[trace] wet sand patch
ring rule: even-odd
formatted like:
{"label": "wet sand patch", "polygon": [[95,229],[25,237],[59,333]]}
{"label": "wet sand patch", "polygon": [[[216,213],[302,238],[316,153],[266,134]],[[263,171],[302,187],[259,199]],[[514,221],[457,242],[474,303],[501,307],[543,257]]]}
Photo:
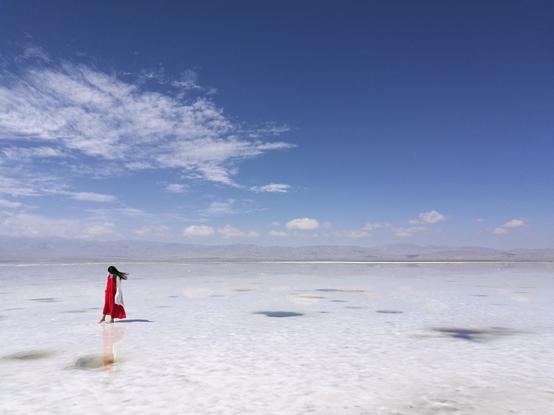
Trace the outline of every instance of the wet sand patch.
{"label": "wet sand patch", "polygon": [[74,368],[82,370],[92,370],[101,368],[105,366],[109,366],[114,363],[113,358],[106,359],[101,355],[87,355],[89,356],[84,356],[77,359],[74,365]]}
{"label": "wet sand patch", "polygon": [[222,298],[226,296],[222,294],[221,294],[213,294],[209,297],[216,298]]}
{"label": "wet sand patch", "polygon": [[2,359],[7,360],[27,361],[32,360],[37,360],[50,357],[54,355],[55,353],[51,351],[45,350],[28,350],[30,351],[17,352],[3,357]]}
{"label": "wet sand patch", "polygon": [[349,301],[337,299],[333,299],[328,301],[330,302],[343,303],[347,302]]}
{"label": "wet sand patch", "polygon": [[350,309],[363,309],[366,307],[360,306],[346,306],[343,308]]}
{"label": "wet sand patch", "polygon": [[50,303],[62,301],[58,298],[50,297],[42,297],[40,298],[32,298],[28,300],[38,302],[45,303]]}
{"label": "wet sand patch", "polygon": [[254,312],[254,314],[264,315],[268,317],[278,318],[291,317],[295,317],[302,316],[305,314],[301,313],[285,311],[257,311],[259,312]]}
{"label": "wet sand patch", "polygon": [[90,311],[87,309],[80,309],[78,310],[70,310],[62,311],[61,313],[77,314],[82,313],[86,313]]}
{"label": "wet sand patch", "polygon": [[470,296],[477,297],[487,297],[490,295],[484,294],[473,294]]}

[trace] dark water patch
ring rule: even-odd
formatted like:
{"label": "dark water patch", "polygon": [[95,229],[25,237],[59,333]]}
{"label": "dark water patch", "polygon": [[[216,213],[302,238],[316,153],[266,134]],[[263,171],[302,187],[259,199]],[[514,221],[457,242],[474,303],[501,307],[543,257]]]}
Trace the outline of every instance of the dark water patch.
{"label": "dark water patch", "polygon": [[102,308],[98,307],[89,307],[88,310],[99,310]]}
{"label": "dark water patch", "polygon": [[319,313],[324,314],[328,314],[331,312],[327,311],[319,311]]}
{"label": "dark water patch", "polygon": [[87,355],[89,356],[84,356],[77,359],[74,365],[74,368],[82,370],[92,370],[101,368],[107,366],[109,366],[114,363],[113,357],[105,359],[105,357],[101,355]]}
{"label": "dark water patch", "polygon": [[331,299],[333,300],[329,300],[329,302],[333,302],[340,303],[349,302],[345,300],[335,299]]}
{"label": "dark water patch", "polygon": [[364,290],[356,289],[342,289],[324,288],[319,288],[321,289],[317,289],[314,291],[325,292],[333,292],[352,293],[358,293],[365,292]]}
{"label": "dark water patch", "polygon": [[308,295],[299,295],[298,297],[302,298],[311,299],[325,299],[325,297],[324,296],[312,295],[306,294]]}
{"label": "dark water patch", "polygon": [[253,313],[267,316],[268,317],[280,318],[289,317],[295,317],[302,316],[305,314],[301,313],[285,311],[259,311]]}
{"label": "dark water patch", "polygon": [[151,323],[155,322],[147,319],[126,319],[124,320],[119,320],[115,322],[117,323]]}
{"label": "dark water patch", "polygon": [[28,300],[38,302],[44,303],[48,303],[59,302],[60,300],[59,298],[47,297],[43,297],[39,298],[32,298]]}
{"label": "dark water patch", "polygon": [[85,309],[81,309],[77,310],[70,310],[62,311],[62,313],[76,314],[89,312],[89,310]]}
{"label": "dark water patch", "polygon": [[405,312],[398,310],[377,310],[374,312],[378,313],[385,314],[402,314]]}
{"label": "dark water patch", "polygon": [[4,360],[29,361],[32,360],[37,360],[47,358],[53,356],[55,353],[51,351],[43,350],[30,350],[28,351],[18,352],[3,357]]}
{"label": "dark water patch", "polygon": [[496,338],[518,334],[520,332],[504,327],[493,327],[485,329],[450,327],[441,327],[437,328],[433,328],[432,331],[437,332],[447,337],[474,342],[479,342]]}
{"label": "dark water patch", "polygon": [[246,292],[253,291],[253,289],[245,288],[236,288],[238,289],[233,289],[233,291],[238,292]]}
{"label": "dark water patch", "polygon": [[358,306],[346,306],[343,308],[350,309],[363,309],[366,307]]}
{"label": "dark water patch", "polygon": [[225,295],[219,294],[214,294],[209,297],[217,298],[221,298],[225,297]]}
{"label": "dark water patch", "polygon": [[484,294],[473,294],[470,296],[477,297],[487,297],[490,295]]}

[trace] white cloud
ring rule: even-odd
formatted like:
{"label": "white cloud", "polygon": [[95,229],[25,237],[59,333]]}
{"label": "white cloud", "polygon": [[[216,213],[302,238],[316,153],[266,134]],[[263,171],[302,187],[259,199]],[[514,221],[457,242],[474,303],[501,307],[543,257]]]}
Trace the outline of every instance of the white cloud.
{"label": "white cloud", "polygon": [[115,200],[115,197],[111,195],[95,193],[91,192],[75,192],[70,194],[69,198],[81,201],[102,202],[111,202]]}
{"label": "white cloud", "polygon": [[420,213],[417,219],[411,219],[408,223],[412,225],[425,224],[433,224],[444,221],[447,218],[442,214],[435,210],[431,210],[431,211]]}
{"label": "white cloud", "polygon": [[[191,177],[236,186],[233,176],[237,173],[237,162],[275,150],[289,149],[293,145],[283,142],[271,142],[241,136],[240,129],[223,114],[223,110],[206,97],[184,98],[177,93],[168,92],[162,93],[149,90],[145,84],[128,82],[87,66],[68,63],[57,65],[44,63],[40,66],[29,66],[17,74],[4,72],[0,74],[0,138],[36,146],[46,143],[55,147],[60,154],[21,153],[29,157],[61,156],[66,153],[78,154],[100,162],[116,164],[119,168],[134,169],[179,169]],[[185,88],[192,85],[189,79],[184,81],[188,85],[178,85]]]}
{"label": "white cloud", "polygon": [[273,231],[269,231],[269,235],[273,237],[285,237],[289,235],[285,232],[272,230]]}
{"label": "white cloud", "polygon": [[526,226],[526,221],[522,219],[513,219],[509,221],[502,225],[502,227],[507,228],[516,228]]}
{"label": "white cloud", "polygon": [[187,237],[204,237],[211,236],[215,234],[215,230],[212,226],[202,225],[192,225],[185,228],[183,234]]}
{"label": "white cloud", "polygon": [[317,229],[320,227],[320,223],[315,219],[304,217],[305,218],[300,218],[294,219],[290,221],[286,224],[286,228],[290,229],[303,230],[310,230]]}
{"label": "white cloud", "polygon": [[502,235],[507,233],[513,229],[523,227],[527,225],[527,222],[523,219],[519,219],[515,218],[510,220],[503,224],[497,227],[493,230],[493,233],[497,235]]}
{"label": "white cloud", "polygon": [[174,184],[168,184],[165,189],[166,189],[167,192],[174,193],[183,193],[186,189],[186,187],[184,185],[180,184],[176,184],[172,183]]}
{"label": "white cloud", "polygon": [[22,204],[18,202],[15,202],[4,199],[0,199],[0,208],[16,209],[22,206]]}
{"label": "white cloud", "polygon": [[246,237],[257,237],[261,236],[256,232],[252,231],[243,231],[233,227],[230,225],[226,225],[223,227],[218,229],[218,232],[221,236],[225,238]]}
{"label": "white cloud", "polygon": [[271,183],[266,185],[260,186],[255,186],[250,189],[257,192],[281,193],[287,193],[291,186],[287,184],[283,184]]}

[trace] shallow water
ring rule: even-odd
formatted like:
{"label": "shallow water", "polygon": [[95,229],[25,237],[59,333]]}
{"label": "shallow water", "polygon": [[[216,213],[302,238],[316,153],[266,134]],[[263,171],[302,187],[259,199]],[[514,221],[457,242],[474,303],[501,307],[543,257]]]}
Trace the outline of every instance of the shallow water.
{"label": "shallow water", "polygon": [[[1,265],[0,278],[3,293],[0,323],[0,414],[46,413],[89,414],[105,413],[208,414],[443,414],[450,413],[480,415],[529,414],[554,415],[554,305],[553,265],[457,265],[291,264],[147,264],[130,263],[117,265],[131,274],[124,287],[128,321],[96,325],[102,304],[105,280],[104,264],[19,266]],[[67,272],[74,276],[68,283]]]}

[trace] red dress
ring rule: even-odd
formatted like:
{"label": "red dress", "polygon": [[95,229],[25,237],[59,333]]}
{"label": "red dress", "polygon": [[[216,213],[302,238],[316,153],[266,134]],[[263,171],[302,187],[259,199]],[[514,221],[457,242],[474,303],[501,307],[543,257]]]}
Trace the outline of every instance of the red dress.
{"label": "red dress", "polygon": [[107,283],[105,293],[105,301],[103,311],[103,315],[110,315],[112,319],[117,318],[122,319],[126,318],[126,315],[124,307],[115,303],[116,285],[116,280],[117,276],[113,276],[110,274],[108,274],[107,279]]}

